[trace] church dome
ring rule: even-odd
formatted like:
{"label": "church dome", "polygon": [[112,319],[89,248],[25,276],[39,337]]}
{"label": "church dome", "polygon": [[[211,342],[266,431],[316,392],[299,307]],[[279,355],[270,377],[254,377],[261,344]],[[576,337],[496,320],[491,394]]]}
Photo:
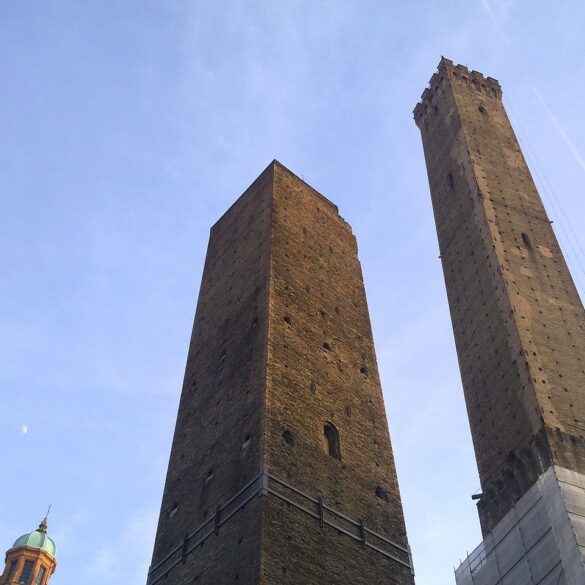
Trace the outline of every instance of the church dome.
{"label": "church dome", "polygon": [[56,547],[55,542],[46,534],[47,524],[45,518],[38,529],[30,533],[25,534],[19,537],[13,544],[12,549],[23,547],[26,547],[41,550],[49,554],[54,560],[56,557]]}

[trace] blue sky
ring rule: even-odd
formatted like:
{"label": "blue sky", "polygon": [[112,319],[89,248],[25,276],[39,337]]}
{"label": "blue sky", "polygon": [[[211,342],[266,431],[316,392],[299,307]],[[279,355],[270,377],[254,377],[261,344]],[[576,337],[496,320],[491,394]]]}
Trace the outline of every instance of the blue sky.
{"label": "blue sky", "polygon": [[0,361],[2,480],[0,488],[0,549],[7,549],[19,534],[35,528],[51,502],[50,531],[60,550],[54,585],[79,583],[145,585],[209,227],[274,157],[336,203],[357,234],[418,585],[452,584],[454,564],[481,541],[477,515],[470,497],[479,487],[451,331],[419,133],[411,117],[413,108],[442,54],[500,80],[508,109],[582,294],[585,281],[585,197],[585,122],[582,113],[585,100],[585,4],[577,1],[505,0],[167,1],[60,1],[4,0],[0,5],[1,100],[0,105]]}

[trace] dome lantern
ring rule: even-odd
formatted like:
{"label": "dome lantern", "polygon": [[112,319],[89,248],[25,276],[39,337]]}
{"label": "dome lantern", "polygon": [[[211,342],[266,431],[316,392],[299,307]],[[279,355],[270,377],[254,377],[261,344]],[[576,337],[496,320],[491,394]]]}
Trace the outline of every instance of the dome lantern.
{"label": "dome lantern", "polygon": [[47,515],[45,516],[37,529],[18,538],[6,554],[6,564],[4,572],[0,577],[0,585],[46,585],[56,568],[56,546],[53,540],[47,535],[48,525]]}

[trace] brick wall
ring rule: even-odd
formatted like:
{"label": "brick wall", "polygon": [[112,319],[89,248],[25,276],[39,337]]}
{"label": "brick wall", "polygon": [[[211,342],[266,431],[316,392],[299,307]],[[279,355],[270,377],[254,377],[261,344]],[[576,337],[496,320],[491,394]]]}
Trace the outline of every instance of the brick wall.
{"label": "brick wall", "polygon": [[[314,497],[320,497],[343,513],[365,524],[403,546],[407,546],[404,522],[384,407],[356,241],[350,227],[339,214],[336,207],[278,164],[275,169],[267,397],[266,438],[266,461],[274,473]],[[364,554],[358,544],[296,513],[283,513],[281,504],[271,501],[266,517],[263,573],[267,578],[266,583],[302,584],[375,582],[412,583],[409,571],[373,554]],[[333,423],[340,434],[341,460],[330,456],[323,446],[324,424]],[[279,545],[286,534],[305,552],[291,555],[289,547]],[[284,432],[290,432],[293,438],[292,445],[283,439]],[[332,566],[336,567],[336,578],[331,574]]]}
{"label": "brick wall", "polygon": [[483,528],[486,533],[552,463],[582,472],[585,466],[585,312],[502,103],[502,94],[498,82],[443,59],[414,114],[422,135],[442,261],[467,408],[484,496],[478,504]]}
{"label": "brick wall", "polygon": [[[349,584],[380,582],[398,585],[412,584],[405,528],[355,238],[333,204],[275,161],[212,228],[161,510],[150,583],[217,585]],[[305,495],[289,490],[290,503],[266,489],[251,488],[251,499],[214,532],[213,520],[218,505],[226,502],[265,466],[271,474]],[[318,499],[338,513],[327,512],[326,520],[335,517],[337,529],[314,517]],[[338,432],[340,453],[330,455],[324,426]],[[184,541],[185,535],[208,521],[200,533]],[[371,544],[394,551],[391,555],[378,553]],[[379,535],[368,533],[369,544],[359,538],[368,528]],[[380,541],[379,536],[399,546]]]}

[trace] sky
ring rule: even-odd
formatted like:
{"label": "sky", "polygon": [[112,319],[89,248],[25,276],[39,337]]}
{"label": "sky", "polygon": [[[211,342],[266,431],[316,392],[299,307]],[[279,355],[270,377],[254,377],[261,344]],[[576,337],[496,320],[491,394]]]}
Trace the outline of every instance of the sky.
{"label": "sky", "polygon": [[575,0],[279,0],[99,0],[3,0],[0,4],[0,392],[0,454],[0,554],[20,535],[36,528],[50,503],[49,532],[57,543],[59,564],[51,585],[79,583],[145,585],[209,229],[274,157],[335,203],[357,236],[407,525],[419,585],[454,584],[453,567],[482,540],[472,495],[479,485],[452,336],[420,136],[411,113],[442,55],[500,80],[509,114],[583,299],[585,280],[585,118],[582,114],[585,101],[585,3]]}

